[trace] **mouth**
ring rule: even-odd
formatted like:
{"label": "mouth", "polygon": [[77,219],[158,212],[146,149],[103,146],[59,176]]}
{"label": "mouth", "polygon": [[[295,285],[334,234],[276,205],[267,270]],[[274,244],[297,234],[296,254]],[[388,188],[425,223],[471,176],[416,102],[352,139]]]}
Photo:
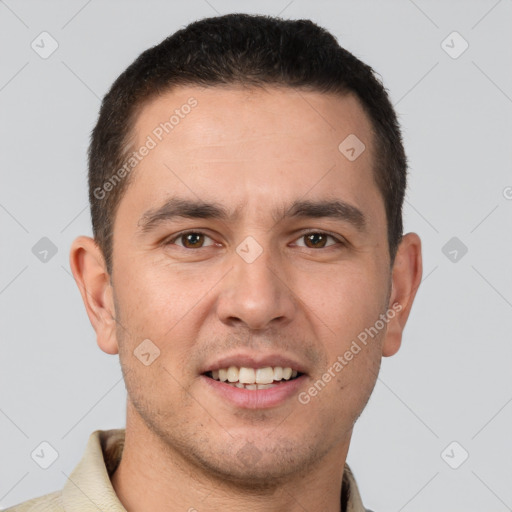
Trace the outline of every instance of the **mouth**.
{"label": "mouth", "polygon": [[239,352],[238,353],[224,356],[202,368],[199,372],[206,393],[211,394],[213,400],[219,399],[223,402],[235,407],[245,409],[265,409],[283,406],[307,384],[308,376],[308,367],[296,359],[282,354],[270,354]]}
{"label": "mouth", "polygon": [[209,371],[203,373],[203,375],[215,381],[224,383],[235,388],[248,390],[252,391],[270,389],[299,378],[305,374],[289,366],[284,367],[280,366],[269,366],[256,368],[241,366],[241,367],[230,365],[232,366]]}

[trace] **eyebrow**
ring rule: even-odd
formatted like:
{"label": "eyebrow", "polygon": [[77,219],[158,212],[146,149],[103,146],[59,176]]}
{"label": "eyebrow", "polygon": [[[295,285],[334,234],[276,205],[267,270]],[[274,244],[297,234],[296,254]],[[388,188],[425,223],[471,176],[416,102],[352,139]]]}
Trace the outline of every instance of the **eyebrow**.
{"label": "eyebrow", "polygon": [[[215,219],[223,221],[234,221],[238,219],[243,208],[243,204],[231,212],[219,203],[173,197],[167,201],[159,208],[146,211],[141,217],[138,223],[139,229],[142,233],[146,233],[154,229],[161,224],[178,218],[197,219]],[[330,218],[347,222],[360,231],[364,231],[367,224],[366,218],[362,211],[356,207],[341,200],[318,200],[314,201],[296,200],[288,208],[278,209],[273,212],[273,217],[276,223],[289,218]]]}

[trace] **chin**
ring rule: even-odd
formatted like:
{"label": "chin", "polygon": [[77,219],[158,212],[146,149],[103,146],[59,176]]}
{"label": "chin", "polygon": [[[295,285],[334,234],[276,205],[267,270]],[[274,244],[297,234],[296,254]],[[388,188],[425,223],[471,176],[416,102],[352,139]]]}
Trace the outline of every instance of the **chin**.
{"label": "chin", "polygon": [[[193,457],[196,465],[209,477],[214,476],[223,481],[247,491],[261,491],[279,487],[284,482],[306,473],[330,450],[327,446],[322,450],[318,445],[312,446],[304,441],[289,439],[280,439],[269,443],[269,437],[262,436],[259,442],[251,443],[241,439],[217,446],[210,440],[203,444],[188,449],[188,458]],[[208,451],[200,450],[198,446],[208,446]]]}

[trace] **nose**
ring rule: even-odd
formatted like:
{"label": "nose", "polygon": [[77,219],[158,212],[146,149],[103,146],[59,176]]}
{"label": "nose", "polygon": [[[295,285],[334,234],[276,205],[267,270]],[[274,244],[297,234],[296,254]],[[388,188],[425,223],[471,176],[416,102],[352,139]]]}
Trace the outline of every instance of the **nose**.
{"label": "nose", "polygon": [[264,330],[271,327],[282,327],[292,320],[296,310],[297,301],[286,276],[286,271],[278,255],[272,255],[270,250],[266,249],[253,262],[248,262],[237,253],[233,253],[233,267],[222,282],[222,287],[218,295],[217,308],[217,314],[222,322],[233,327],[238,327],[242,324],[247,328],[253,330]]}

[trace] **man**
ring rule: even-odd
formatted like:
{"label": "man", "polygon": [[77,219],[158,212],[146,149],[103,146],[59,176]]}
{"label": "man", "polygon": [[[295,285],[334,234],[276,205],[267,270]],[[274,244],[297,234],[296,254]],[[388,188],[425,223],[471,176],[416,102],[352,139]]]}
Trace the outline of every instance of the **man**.
{"label": "man", "polygon": [[365,511],[356,483],[346,462],[352,431],[374,388],[382,357],[396,354],[421,276],[421,243],[416,233],[402,234],[402,205],[406,183],[406,160],[395,114],[385,91],[370,68],[340,47],[330,34],[308,20],[290,21],[267,17],[233,14],[195,22],[142,54],[115,82],[103,102],[89,150],[89,186],[94,238],[80,237],[72,244],[70,263],[101,350],[111,355],[118,352],[128,394],[126,429],[93,432],[83,458],[63,490],[23,503],[10,510],[209,511]]}

